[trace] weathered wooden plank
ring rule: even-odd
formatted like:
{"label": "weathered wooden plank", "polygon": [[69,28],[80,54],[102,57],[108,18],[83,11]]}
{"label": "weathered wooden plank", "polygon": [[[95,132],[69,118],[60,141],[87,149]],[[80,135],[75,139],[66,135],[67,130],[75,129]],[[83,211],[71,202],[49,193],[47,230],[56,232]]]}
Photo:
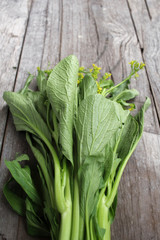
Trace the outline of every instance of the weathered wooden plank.
{"label": "weathered wooden plank", "polygon": [[[19,69],[15,85],[15,92],[22,88],[26,79],[28,75],[28,72],[35,73],[37,66],[45,65],[45,68],[48,64],[48,61],[52,62],[52,66],[59,61],[59,33],[60,35],[59,26],[59,11],[58,9],[59,5],[58,1],[37,1],[33,1],[32,7],[29,20],[25,39],[23,49],[21,56],[21,60],[19,65]],[[9,240],[17,240],[23,239],[28,240],[33,239],[27,235],[25,225],[24,227],[23,219],[19,217],[19,222],[16,214],[11,211],[8,205],[3,198],[3,208],[2,213],[5,220],[2,223],[2,232],[5,233],[5,237]],[[3,149],[2,154],[2,160],[7,159],[14,159],[15,153],[17,152],[21,153],[25,152],[25,153],[29,152],[27,143],[25,141],[25,135],[22,133],[16,133],[11,116],[9,118],[6,130]],[[2,191],[2,187],[4,183],[8,178],[8,171],[4,165],[3,161],[0,169],[1,183],[0,192]],[[12,223],[11,225],[9,219],[10,213],[12,216]],[[15,235],[12,234],[13,228],[16,233]],[[8,222],[8,227],[6,230],[6,222]],[[32,85],[33,89],[35,86],[35,82]],[[56,12],[53,14],[53,10]]]}
{"label": "weathered wooden plank", "polygon": [[[121,181],[119,190],[118,203],[117,214],[114,222],[112,226],[112,239],[135,240],[135,239],[142,240],[152,240],[150,239],[159,240],[160,238],[160,221],[159,223],[160,215],[160,190],[159,192],[160,184],[160,174],[159,176],[160,168],[160,150],[160,135],[153,134],[144,132],[141,141],[140,141],[136,150],[129,161]],[[144,150],[142,153],[142,149]]]}
{"label": "weathered wooden plank", "polygon": [[16,1],[12,0],[11,1],[7,0],[8,1],[0,1],[0,57],[1,55],[0,62],[0,77],[1,75],[0,84],[0,113],[0,152],[5,128],[7,115],[7,108],[4,107],[4,102],[2,98],[3,92],[6,90],[13,90],[17,69],[13,67],[17,67],[20,55],[27,22],[28,17],[30,8],[31,0]]}

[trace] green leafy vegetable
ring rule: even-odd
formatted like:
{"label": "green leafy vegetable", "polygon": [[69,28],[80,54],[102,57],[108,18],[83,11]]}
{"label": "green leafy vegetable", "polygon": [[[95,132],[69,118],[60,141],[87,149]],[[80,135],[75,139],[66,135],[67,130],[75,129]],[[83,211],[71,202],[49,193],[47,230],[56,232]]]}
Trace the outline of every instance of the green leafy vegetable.
{"label": "green leafy vegetable", "polygon": [[[135,149],[143,133],[144,114],[151,102],[148,97],[141,109],[134,118],[129,112],[135,109],[135,104],[128,101],[136,97],[139,92],[135,89],[130,89],[129,85],[132,77],[138,78],[138,71],[144,68],[144,64],[136,61],[131,61],[131,71],[128,77],[115,86],[108,72],[101,76],[100,68],[93,64],[92,69],[79,68],[78,59],[72,55],[65,58],[52,69],[43,70],[37,68],[38,72],[37,76],[29,75],[24,86],[18,93],[12,92],[5,92],[3,97],[9,106],[17,131],[26,131],[26,138],[35,158],[37,165],[36,172],[34,167],[26,165],[22,160],[29,160],[28,156],[24,154],[11,161],[4,161],[11,174],[12,178],[5,184],[3,191],[6,198],[14,211],[26,218],[28,235],[49,237],[53,240],[111,240],[110,226],[115,218],[119,183],[128,160]],[[39,90],[34,91],[29,88],[31,81],[35,78]],[[17,186],[16,191],[10,188],[15,180],[23,194],[19,194]]]}

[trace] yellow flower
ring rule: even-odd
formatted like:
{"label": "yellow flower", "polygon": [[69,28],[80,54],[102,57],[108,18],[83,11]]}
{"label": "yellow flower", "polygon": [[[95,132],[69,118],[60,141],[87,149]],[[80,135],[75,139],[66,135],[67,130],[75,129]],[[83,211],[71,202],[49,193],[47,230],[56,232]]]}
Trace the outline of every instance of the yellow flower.
{"label": "yellow flower", "polygon": [[84,67],[80,67],[79,70],[79,71],[83,71],[85,68]]}
{"label": "yellow flower", "polygon": [[134,78],[138,78],[139,76],[140,75],[136,72],[134,76],[136,77]]}

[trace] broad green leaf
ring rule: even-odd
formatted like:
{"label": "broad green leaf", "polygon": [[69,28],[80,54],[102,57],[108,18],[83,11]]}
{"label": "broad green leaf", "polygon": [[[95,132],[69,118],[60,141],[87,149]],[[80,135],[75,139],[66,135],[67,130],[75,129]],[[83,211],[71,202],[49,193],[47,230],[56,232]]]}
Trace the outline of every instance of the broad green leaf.
{"label": "broad green leaf", "polygon": [[13,177],[16,181],[22,188],[26,193],[32,200],[34,202],[38,204],[41,204],[41,200],[35,187],[32,179],[30,170],[29,166],[26,166],[22,168],[19,162],[19,161],[28,160],[29,160],[28,156],[27,155],[23,155],[19,157],[12,161],[5,161],[5,163],[6,165]]}
{"label": "broad green leaf", "polygon": [[128,115],[128,111],[124,111],[121,106],[121,105],[115,102],[109,100],[99,94],[95,94],[97,95],[87,97],[86,99],[82,101],[79,107],[78,112],[78,117],[75,124],[76,131],[77,137],[77,142],[79,162],[81,164],[87,156],[91,155],[95,155],[98,153],[103,151],[108,142],[110,146],[114,146],[116,139],[116,135],[118,132],[118,130],[122,128],[122,125],[125,121]]}
{"label": "broad green leaf", "polygon": [[97,92],[97,86],[96,82],[93,78],[93,77],[89,75],[85,75],[85,77],[84,77],[82,82],[79,85],[80,93],[79,93],[81,101],[82,100],[86,98],[91,95],[95,95]]}
{"label": "broad green leaf", "polygon": [[15,126],[17,131],[27,131],[32,133],[38,136],[43,139],[43,137],[47,138],[50,142],[51,140],[51,136],[47,126],[43,120],[40,115],[36,110],[31,100],[29,99],[25,96],[21,94],[13,92],[5,92],[3,96],[4,99],[7,103],[8,104],[13,117]]}
{"label": "broad green leaf", "polygon": [[14,181],[13,180],[13,178],[10,178],[8,182],[4,185],[3,192],[5,196],[5,197],[12,208],[15,212],[22,216],[25,216],[25,200],[13,192],[9,187],[10,182]]}
{"label": "broad green leaf", "polygon": [[79,65],[78,60],[75,56],[71,55],[62,60],[61,62],[57,64],[50,75],[47,83],[47,87],[46,89],[49,100],[56,115],[59,121],[60,143],[62,147],[62,151],[65,157],[73,163],[73,139],[72,135],[73,129],[73,124],[75,105],[76,98],[77,92],[77,84]]}

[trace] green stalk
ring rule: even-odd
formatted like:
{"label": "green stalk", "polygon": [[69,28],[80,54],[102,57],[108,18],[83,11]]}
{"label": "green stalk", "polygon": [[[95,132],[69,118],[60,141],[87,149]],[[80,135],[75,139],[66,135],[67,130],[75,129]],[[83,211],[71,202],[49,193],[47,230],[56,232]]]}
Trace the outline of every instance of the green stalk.
{"label": "green stalk", "polygon": [[50,143],[48,143],[50,142],[46,143],[48,147],[51,152],[54,162],[55,182],[55,197],[57,208],[60,213],[63,213],[65,211],[66,207],[66,205],[63,192],[61,181],[61,169],[58,157],[55,151]]}
{"label": "green stalk", "polygon": [[105,195],[104,195],[101,200],[100,205],[99,203],[98,214],[98,222],[100,227],[105,229],[105,234],[103,238],[103,240],[111,240],[110,224],[109,219],[109,209],[110,208],[106,207],[106,199]]}
{"label": "green stalk", "polygon": [[95,240],[96,237],[95,234],[93,226],[93,222],[91,218],[90,223],[90,230],[91,240]]}
{"label": "green stalk", "polygon": [[79,240],[79,218],[80,220],[79,214],[80,216],[79,209],[79,190],[78,186],[77,175],[74,179],[74,187],[73,202],[73,206],[72,221],[72,229],[71,240]]}
{"label": "green stalk", "polygon": [[[85,216],[86,230],[86,234],[87,240],[90,240],[90,231],[89,220],[87,208],[85,208]],[[88,203],[85,204],[88,205]]]}
{"label": "green stalk", "polygon": [[84,220],[80,215],[79,226],[79,240],[84,240]]}
{"label": "green stalk", "polygon": [[66,171],[66,186],[65,193],[66,205],[66,209],[61,215],[61,223],[59,236],[59,240],[70,240],[71,235],[72,219],[72,203],[71,196],[70,185],[69,172],[67,168]]}

